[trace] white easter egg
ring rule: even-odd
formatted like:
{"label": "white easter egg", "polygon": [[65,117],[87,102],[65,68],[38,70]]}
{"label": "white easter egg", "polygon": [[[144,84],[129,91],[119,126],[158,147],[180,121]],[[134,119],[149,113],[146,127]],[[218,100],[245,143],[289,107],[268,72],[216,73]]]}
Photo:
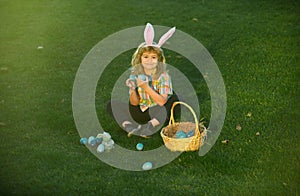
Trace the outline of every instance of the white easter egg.
{"label": "white easter egg", "polygon": [[100,144],[97,148],[97,152],[101,153],[104,152],[105,148],[104,144]]}
{"label": "white easter egg", "polygon": [[109,141],[111,139],[111,135],[107,132],[103,132],[103,141]]}
{"label": "white easter egg", "polygon": [[148,170],[152,169],[153,165],[151,162],[145,162],[142,166],[143,171],[144,170]]}

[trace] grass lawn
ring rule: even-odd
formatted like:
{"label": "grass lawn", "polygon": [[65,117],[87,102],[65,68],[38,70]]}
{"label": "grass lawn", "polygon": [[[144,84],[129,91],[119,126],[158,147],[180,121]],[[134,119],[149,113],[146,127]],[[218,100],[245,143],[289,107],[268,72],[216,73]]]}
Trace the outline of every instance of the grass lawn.
{"label": "grass lawn", "polygon": [[[225,1],[207,0],[173,1],[143,1],[131,0],[127,1],[81,0],[68,1],[64,0],[50,0],[46,1],[32,0],[0,0],[0,50],[1,54],[0,65],[0,191],[1,195],[66,195],[253,195],[299,195],[300,173],[299,158],[299,100],[300,24],[299,20],[300,6],[299,1],[258,1],[235,0]],[[101,40],[117,31],[136,26],[145,25],[147,21],[155,25],[174,26],[199,40],[209,51],[218,65],[224,80],[227,96],[227,113],[222,131],[216,143],[205,156],[200,157],[196,151],[183,153],[169,164],[154,170],[139,172],[120,170],[102,162],[86,148],[79,144],[80,137],[75,126],[72,110],[72,89],[77,70],[85,55]],[[129,149],[134,149],[137,142],[141,141],[148,147],[144,150],[154,149],[163,143],[158,133],[151,140],[142,140],[137,137],[128,138],[105,112],[105,104],[110,98],[110,93],[115,81],[129,66],[132,50],[119,56],[108,66],[99,82],[108,81],[102,85],[97,86],[96,101],[97,113],[100,122],[118,144]],[[174,52],[166,50],[167,61],[188,76],[196,91],[202,116],[209,122],[211,101],[207,87],[203,78],[198,78],[194,67],[187,59],[179,58]],[[231,141],[226,145],[221,142],[226,139]],[[241,126],[241,130],[236,129],[237,124]]]}

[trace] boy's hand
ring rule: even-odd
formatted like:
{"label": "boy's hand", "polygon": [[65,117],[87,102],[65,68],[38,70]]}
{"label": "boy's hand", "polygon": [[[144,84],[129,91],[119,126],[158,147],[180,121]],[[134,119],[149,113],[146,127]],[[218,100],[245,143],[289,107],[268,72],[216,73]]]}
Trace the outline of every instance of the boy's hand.
{"label": "boy's hand", "polygon": [[137,85],[140,87],[145,89],[146,88],[149,86],[148,80],[147,76],[145,80],[142,80],[138,78],[136,78]]}
{"label": "boy's hand", "polygon": [[130,78],[126,80],[126,86],[128,86],[131,90],[132,88],[132,90],[136,88],[135,82],[131,80],[133,79]]}

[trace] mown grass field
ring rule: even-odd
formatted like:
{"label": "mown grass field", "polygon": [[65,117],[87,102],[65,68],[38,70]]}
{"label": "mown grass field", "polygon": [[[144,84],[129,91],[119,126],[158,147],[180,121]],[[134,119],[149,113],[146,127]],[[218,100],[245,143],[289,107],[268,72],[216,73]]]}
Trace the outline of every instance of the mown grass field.
{"label": "mown grass field", "polygon": [[[298,1],[247,1],[243,0],[219,1],[212,0],[170,1],[121,1],[87,0],[77,1],[1,0],[0,5],[0,50],[1,54],[0,65],[0,194],[5,195],[143,195],[299,195],[300,170],[299,165],[299,98],[300,26],[299,21],[300,5]],[[226,88],[227,100],[227,113],[222,131],[216,143],[204,157],[200,157],[197,152],[183,153],[168,165],[154,170],[143,172],[124,171],[103,163],[86,148],[79,144],[80,137],[75,126],[72,111],[72,89],[77,70],[84,57],[99,41],[112,34],[123,29],[147,24],[146,22],[169,27],[174,26],[199,40],[208,50],[216,62],[222,74]],[[129,149],[134,149],[137,142],[142,141],[146,150],[160,146],[162,141],[158,133],[151,140],[142,140],[137,137],[128,138],[105,112],[105,104],[109,99],[114,80],[129,67],[132,50],[117,57],[106,70],[100,81],[107,81],[106,85],[97,86],[96,103],[99,119],[118,144]],[[189,61],[183,58],[178,58],[174,52],[166,50],[167,61],[186,74],[193,84],[200,102],[201,114],[208,122],[210,115],[210,96],[204,80],[198,77]],[[223,140],[231,140],[227,145],[222,143]],[[241,126],[241,131],[236,129],[237,124]]]}

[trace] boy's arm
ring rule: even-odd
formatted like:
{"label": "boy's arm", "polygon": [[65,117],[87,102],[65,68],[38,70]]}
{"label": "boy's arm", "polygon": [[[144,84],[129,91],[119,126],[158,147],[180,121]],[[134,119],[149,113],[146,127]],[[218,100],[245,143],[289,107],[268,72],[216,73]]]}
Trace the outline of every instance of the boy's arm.
{"label": "boy's arm", "polygon": [[136,91],[136,89],[130,89],[130,101],[131,105],[135,105],[135,106],[139,105],[139,97]]}
{"label": "boy's arm", "polygon": [[158,105],[162,106],[167,102],[168,94],[160,94],[158,93],[150,87],[148,86],[147,86],[144,88],[145,90]]}
{"label": "boy's arm", "polygon": [[147,94],[151,95],[150,96],[158,105],[163,106],[167,101],[168,94],[160,94],[158,93],[154,90],[148,85],[148,81],[147,77],[145,81],[144,81],[137,78],[137,82],[138,86],[139,86],[145,90]]}
{"label": "boy's arm", "polygon": [[126,80],[126,86],[128,86],[130,90],[129,89],[130,96],[129,101],[130,99],[130,104],[133,105],[137,106],[138,104],[139,106],[139,96],[136,89],[136,86],[132,80],[132,78],[131,80],[130,78]]}

